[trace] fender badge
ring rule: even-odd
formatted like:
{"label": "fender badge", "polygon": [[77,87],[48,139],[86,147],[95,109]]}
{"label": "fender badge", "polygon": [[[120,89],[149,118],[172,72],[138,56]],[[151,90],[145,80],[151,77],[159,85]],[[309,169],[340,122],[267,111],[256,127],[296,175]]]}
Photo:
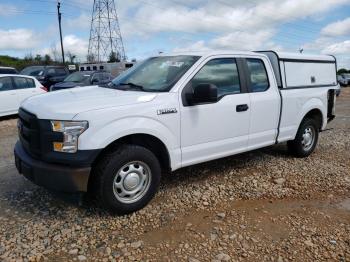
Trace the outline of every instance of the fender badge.
{"label": "fender badge", "polygon": [[167,108],[165,109],[161,109],[157,110],[157,115],[169,114],[176,113],[177,113],[177,109],[175,108]]}

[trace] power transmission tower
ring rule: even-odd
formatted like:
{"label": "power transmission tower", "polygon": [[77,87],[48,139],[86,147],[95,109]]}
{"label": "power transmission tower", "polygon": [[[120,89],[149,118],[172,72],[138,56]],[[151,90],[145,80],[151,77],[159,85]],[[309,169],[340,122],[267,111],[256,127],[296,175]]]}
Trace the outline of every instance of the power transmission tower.
{"label": "power transmission tower", "polygon": [[117,13],[114,0],[94,0],[91,23],[90,35],[88,53],[88,62],[101,62],[108,61],[110,56],[116,56],[120,60],[126,60],[126,57],[123,43],[119,25]]}

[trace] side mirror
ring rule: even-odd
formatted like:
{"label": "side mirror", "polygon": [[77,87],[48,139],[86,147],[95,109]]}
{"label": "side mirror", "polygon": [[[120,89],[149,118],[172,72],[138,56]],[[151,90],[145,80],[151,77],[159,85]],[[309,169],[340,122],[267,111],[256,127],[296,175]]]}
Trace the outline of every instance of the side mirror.
{"label": "side mirror", "polygon": [[215,85],[206,83],[201,83],[203,84],[199,84],[193,88],[193,93],[190,99],[190,104],[213,103],[218,101],[217,91],[217,87]]}

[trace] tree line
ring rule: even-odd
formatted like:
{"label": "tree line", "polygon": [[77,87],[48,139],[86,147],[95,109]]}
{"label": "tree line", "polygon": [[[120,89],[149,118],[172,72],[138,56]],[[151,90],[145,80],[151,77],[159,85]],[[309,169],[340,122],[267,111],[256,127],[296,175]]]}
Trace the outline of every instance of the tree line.
{"label": "tree line", "polygon": [[[0,66],[7,66],[16,68],[19,71],[28,66],[39,65],[62,65],[62,62],[57,59],[54,59],[51,55],[47,54],[43,55],[39,54],[34,55],[30,54],[26,54],[24,58],[12,57],[13,56],[4,55],[0,55]],[[68,60],[67,60],[66,64],[75,64],[76,57],[73,53],[68,52],[66,56]]]}
{"label": "tree line", "polygon": [[[56,50],[51,50],[52,55],[48,54],[43,55],[39,54],[34,55],[30,53],[24,56],[24,58],[19,58],[6,55],[0,55],[0,66],[7,66],[16,68],[19,71],[28,66],[43,65],[63,65],[61,58],[59,54]],[[66,65],[71,64],[77,64],[77,56],[71,52],[68,51],[65,56],[66,60]],[[109,57],[108,62],[120,62],[121,58],[120,54],[112,51]],[[94,56],[87,56],[87,62],[90,63],[96,62]]]}

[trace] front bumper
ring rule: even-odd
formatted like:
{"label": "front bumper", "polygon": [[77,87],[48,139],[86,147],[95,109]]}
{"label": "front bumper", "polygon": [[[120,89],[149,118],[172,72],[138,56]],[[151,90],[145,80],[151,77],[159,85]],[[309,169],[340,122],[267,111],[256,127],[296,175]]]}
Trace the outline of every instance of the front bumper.
{"label": "front bumper", "polygon": [[24,149],[20,142],[17,142],[14,150],[16,167],[19,173],[23,174],[29,180],[38,185],[46,188],[51,190],[63,192],[86,192],[88,187],[88,182],[90,174],[91,167],[75,167],[67,166],[59,164],[54,164],[48,163],[32,158]]}

